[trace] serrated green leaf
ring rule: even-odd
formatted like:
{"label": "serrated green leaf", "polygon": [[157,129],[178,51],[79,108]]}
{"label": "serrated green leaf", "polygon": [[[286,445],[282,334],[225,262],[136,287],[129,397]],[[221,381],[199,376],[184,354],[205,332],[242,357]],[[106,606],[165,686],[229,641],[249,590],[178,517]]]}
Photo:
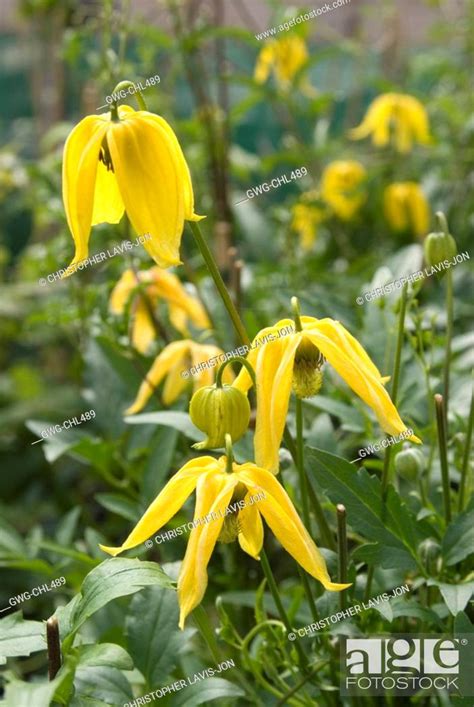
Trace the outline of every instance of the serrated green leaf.
{"label": "serrated green leaf", "polygon": [[442,544],[442,554],[446,566],[450,566],[464,559],[474,552],[474,496],[468,507],[448,525]]}
{"label": "serrated green leaf", "polygon": [[161,587],[150,587],[132,598],[125,623],[125,630],[129,651],[134,657],[135,664],[145,677],[148,685],[160,685],[172,671],[176,664],[179,647],[182,642],[182,635],[178,627],[179,611],[176,593]]}
{"label": "serrated green leaf", "polygon": [[101,644],[82,645],[75,649],[77,658],[77,668],[87,667],[112,666],[118,669],[125,670],[133,670],[134,663],[131,657],[124,648],[116,644],[110,643],[99,643]]}
{"label": "serrated green leaf", "polygon": [[[116,598],[133,594],[147,586],[157,585],[171,589],[173,588],[172,582],[156,563],[148,562],[143,562],[137,559],[112,558],[101,563],[86,576],[82,585],[78,601],[76,596],[71,602],[76,602],[73,610],[69,617],[70,625],[68,632],[76,631],[81,625],[97,611],[111,601]],[[67,607],[64,607],[62,619],[67,615]]]}
{"label": "serrated green leaf", "polygon": [[474,591],[474,582],[468,582],[461,584],[447,584],[431,579],[427,582],[429,586],[436,586],[438,587],[449,610],[452,615],[455,616],[464,610]]}
{"label": "serrated green leaf", "polygon": [[84,668],[78,668],[76,672],[75,685],[78,697],[94,698],[102,701],[109,705],[122,705],[133,700],[132,688],[121,671],[113,667],[105,667],[101,666],[95,667],[89,666]]}
{"label": "serrated green leaf", "polygon": [[32,653],[46,649],[46,631],[45,626],[42,622],[36,621],[23,620],[22,613],[17,611],[0,620],[0,663],[5,663],[7,657],[23,656],[27,656]]}
{"label": "serrated green leaf", "polygon": [[173,695],[172,703],[173,707],[196,707],[219,699],[245,697],[245,694],[241,688],[235,685],[226,679],[214,677],[211,677],[191,685]]}
{"label": "serrated green leaf", "polygon": [[420,531],[422,527],[416,525],[415,521],[408,508],[393,487],[389,486],[386,503],[382,504],[381,482],[374,476],[370,476],[364,467],[357,470],[346,460],[321,450],[308,447],[305,457],[310,482],[318,493],[318,484],[334,503],[343,503],[346,508],[348,525],[368,539],[376,543],[388,554],[393,547],[399,556],[401,551],[406,551],[418,565],[417,547],[424,536]]}

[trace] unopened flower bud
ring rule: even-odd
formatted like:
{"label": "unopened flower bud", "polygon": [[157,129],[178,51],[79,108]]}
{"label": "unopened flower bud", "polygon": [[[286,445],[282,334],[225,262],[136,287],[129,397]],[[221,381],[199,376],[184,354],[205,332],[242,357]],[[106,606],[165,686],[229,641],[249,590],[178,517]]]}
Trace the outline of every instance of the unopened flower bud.
{"label": "unopened flower bud", "polygon": [[426,263],[430,266],[438,266],[444,261],[453,259],[457,253],[457,246],[453,236],[449,233],[447,223],[443,213],[439,212],[436,214],[439,224],[439,229],[435,232],[429,233],[424,242],[424,251]]}
{"label": "unopened flower bud", "polygon": [[233,386],[227,385],[220,387],[213,385],[198,389],[191,399],[189,410],[191,421],[208,436],[205,440],[192,446],[197,449],[211,449],[224,447],[226,432],[230,435],[233,443],[238,441],[247,430],[250,416],[250,406],[246,395]]}
{"label": "unopened flower bud", "polygon": [[425,458],[421,450],[413,447],[407,443],[405,443],[404,448],[395,457],[395,468],[397,473],[403,478],[410,481],[416,480],[423,472],[426,466]]}

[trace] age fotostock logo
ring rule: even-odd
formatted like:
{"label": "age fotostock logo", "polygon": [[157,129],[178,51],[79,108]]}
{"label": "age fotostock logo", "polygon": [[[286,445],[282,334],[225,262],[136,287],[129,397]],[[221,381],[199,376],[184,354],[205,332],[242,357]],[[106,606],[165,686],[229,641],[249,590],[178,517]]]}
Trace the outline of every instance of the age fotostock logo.
{"label": "age fotostock logo", "polygon": [[361,639],[346,638],[341,641],[341,695],[412,695],[416,693],[431,694],[443,691],[458,695],[469,696],[474,695],[474,691],[469,668],[472,663],[472,636],[468,635],[454,638],[438,635],[425,636],[413,634]]}

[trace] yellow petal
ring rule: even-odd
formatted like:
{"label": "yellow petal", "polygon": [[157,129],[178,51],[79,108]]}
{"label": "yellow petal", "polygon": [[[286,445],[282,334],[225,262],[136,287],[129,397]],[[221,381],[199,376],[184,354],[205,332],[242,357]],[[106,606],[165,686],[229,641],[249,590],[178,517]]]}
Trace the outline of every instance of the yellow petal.
{"label": "yellow petal", "polygon": [[182,164],[176,159],[175,150],[166,132],[155,123],[145,120],[139,112],[129,115],[119,122],[111,125],[107,137],[116,177],[125,208],[135,230],[140,235],[149,233],[152,237],[144,243],[145,249],[160,267],[167,267],[180,263],[179,250],[184,223],[184,192],[187,175],[183,173]]}
{"label": "yellow petal", "polygon": [[178,399],[181,394],[188,386],[189,382],[189,378],[183,376],[182,374],[186,367],[185,365],[187,358],[183,359],[179,359],[174,363],[170,369],[163,387],[162,399],[165,406],[170,406],[174,401]]}
{"label": "yellow petal", "polygon": [[156,337],[156,332],[148,307],[139,293],[137,296],[136,305],[133,317],[132,334],[132,344],[140,353],[145,354]]}
{"label": "yellow petal", "polygon": [[331,582],[324,559],[300,519],[288,495],[276,478],[268,471],[251,464],[243,464],[235,474],[247,487],[253,493],[262,493],[266,494],[258,503],[258,509],[283,547],[308,573],[320,581],[327,590],[338,591],[347,588],[351,584],[340,584]]}
{"label": "yellow petal", "polygon": [[[360,356],[349,354],[340,348],[337,342],[332,339],[327,329],[319,329],[319,322],[312,329],[305,329],[305,334],[352,389],[375,413],[380,424],[384,431],[392,435],[398,436],[407,430],[380,379],[380,375],[376,375],[367,368],[366,360],[361,362]],[[415,442],[422,443],[417,437],[413,435],[408,438]]]}
{"label": "yellow petal", "polygon": [[94,205],[92,217],[92,226],[104,222],[115,224],[119,223],[123,215],[124,207],[114,172],[107,169],[103,162],[99,160],[97,170],[94,198]]}
{"label": "yellow petal", "polygon": [[184,219],[192,221],[199,221],[206,217],[194,214],[194,197],[190,172],[180,145],[175,133],[165,119],[160,116],[143,111],[140,115],[146,120],[153,124],[157,125],[167,137],[174,152],[174,157],[181,176],[181,187],[183,191],[184,199]]}
{"label": "yellow petal", "polygon": [[110,296],[109,305],[110,311],[115,314],[122,314],[129,299],[131,294],[137,286],[137,283],[135,273],[130,269],[126,269],[113,289]]}
{"label": "yellow petal", "polygon": [[195,488],[200,477],[219,470],[218,462],[212,457],[207,456],[194,459],[185,464],[167,483],[157,497],[151,504],[122,545],[118,547],[109,547],[100,545],[101,549],[113,556],[117,555],[142,543],[167,523],[178,511]]}
{"label": "yellow petal", "polygon": [[382,380],[382,377],[378,369],[365,350],[362,346],[339,321],[328,318],[318,319],[312,317],[302,316],[301,319],[304,330],[317,326],[318,331],[324,334],[340,347],[339,348],[355,361],[359,367],[364,367],[377,378]]}
{"label": "yellow petal", "polygon": [[[92,221],[96,177],[102,141],[109,125],[102,116],[86,116],[72,131],[66,141],[63,154],[62,185],[63,200],[67,219],[75,244],[75,254],[71,266],[85,259],[88,255],[88,244]],[[74,268],[67,270],[65,276],[74,273]]]}
{"label": "yellow petal", "polygon": [[153,392],[167,373],[171,370],[177,359],[181,360],[187,353],[189,349],[189,341],[184,340],[182,341],[173,342],[165,347],[156,358],[146,378],[141,385],[136,398],[132,404],[125,412],[126,415],[134,414],[142,410],[147,403]]}
{"label": "yellow petal", "polygon": [[[186,617],[201,601],[206,590],[208,580],[207,573],[207,567],[223,524],[225,510],[230,501],[238,479],[232,474],[222,472],[207,476],[198,482],[196,501],[195,519],[202,518],[209,514],[216,514],[216,519],[203,524],[198,525],[192,530],[178,580],[178,596],[180,607],[180,615],[179,626],[183,630]],[[214,460],[216,465],[220,463]]]}
{"label": "yellow petal", "polygon": [[274,43],[269,43],[260,50],[257,60],[254,73],[254,80],[259,84],[263,84],[268,78],[275,55]]}
{"label": "yellow petal", "polygon": [[244,498],[245,506],[238,512],[239,532],[238,539],[241,549],[258,561],[263,542],[264,535],[263,530],[263,526],[260,514],[257,507],[258,502],[250,505],[250,499],[253,494],[247,493]]}

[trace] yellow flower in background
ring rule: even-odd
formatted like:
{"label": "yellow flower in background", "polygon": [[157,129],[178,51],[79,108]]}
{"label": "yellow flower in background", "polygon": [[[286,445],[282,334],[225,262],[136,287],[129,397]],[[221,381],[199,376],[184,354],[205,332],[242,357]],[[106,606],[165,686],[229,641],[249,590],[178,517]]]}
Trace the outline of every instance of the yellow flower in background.
{"label": "yellow flower in background", "polygon": [[324,220],[325,214],[324,210],[320,207],[303,203],[297,203],[292,208],[292,214],[291,227],[298,235],[300,240],[300,244],[303,250],[307,251],[311,250],[316,240],[318,227]]}
{"label": "yellow flower in background", "polygon": [[428,203],[419,184],[415,182],[400,182],[389,185],[384,192],[384,211],[386,219],[394,231],[412,231],[415,235],[420,236],[426,235],[429,229],[430,217],[430,211]]}
{"label": "yellow flower in background", "polygon": [[115,556],[142,543],[166,524],[180,509],[192,492],[196,489],[196,501],[194,517],[196,524],[190,535],[178,582],[178,596],[180,607],[180,628],[183,629],[186,616],[201,602],[207,587],[207,567],[217,541],[229,542],[237,539],[243,551],[258,560],[263,543],[263,529],[262,516],[283,547],[309,574],[321,582],[328,591],[339,591],[351,585],[332,583],[328,574],[325,561],[300,519],[288,495],[276,478],[270,472],[251,463],[239,464],[233,462],[231,473],[227,473],[227,459],[204,456],[189,461],[172,477],[149,507],[125,541],[120,547],[99,546],[106,552]]}
{"label": "yellow flower in background", "polygon": [[392,140],[397,150],[402,153],[408,153],[412,148],[413,142],[424,144],[429,144],[431,140],[428,117],[425,108],[419,100],[410,95],[393,93],[387,93],[378,97],[371,103],[361,124],[350,132],[350,138],[355,139],[367,138],[371,133],[373,142],[377,147],[386,146]]}
{"label": "yellow flower in background", "polygon": [[324,169],[321,180],[321,196],[339,218],[346,221],[351,220],[362,205],[366,199],[366,194],[361,187],[367,176],[366,170],[360,162],[351,160],[341,160],[332,162]]}
{"label": "yellow flower in background", "polygon": [[[128,416],[139,412],[145,407],[154,390],[166,376],[162,396],[163,404],[169,405],[176,400],[189,384],[190,380],[194,380],[194,391],[202,387],[213,384],[217,366],[206,362],[225,353],[218,347],[211,344],[201,344],[188,339],[169,343],[156,358],[144,381],[142,382],[135,400],[125,412]],[[224,370],[223,377],[224,383],[232,383],[234,376],[228,365]],[[190,372],[193,367],[200,367],[196,373]]]}
{"label": "yellow flower in background", "polygon": [[272,70],[278,85],[283,89],[288,89],[294,77],[307,62],[309,58],[309,54],[305,42],[301,37],[295,35],[272,40],[266,43],[259,53],[256,64],[254,74],[255,81],[259,84],[265,83],[268,79]]}
{"label": "yellow flower in background", "polygon": [[[254,339],[255,346],[246,357],[255,370],[257,384],[257,414],[255,440],[255,460],[258,465],[277,474],[279,462],[279,450],[285,424],[292,387],[299,397],[308,397],[317,393],[322,383],[321,366],[325,358],[349,386],[374,412],[381,426],[387,434],[398,435],[407,430],[383,385],[389,378],[383,378],[373,362],[358,341],[337,321],[327,318],[319,320],[313,317],[301,316],[302,331],[296,331],[294,322],[289,319],[282,320],[273,326],[261,330]],[[252,381],[246,369],[242,368],[233,385],[245,392],[251,387]],[[288,328],[293,326],[293,333],[282,335]],[[414,435],[408,438],[416,443],[421,441]]]}
{"label": "yellow flower in background", "polygon": [[116,224],[120,221],[125,210],[136,232],[140,235],[148,233],[152,236],[143,245],[158,266],[166,268],[180,263],[179,248],[185,219],[197,221],[204,217],[194,214],[194,199],[190,173],[176,136],[169,124],[161,117],[147,111],[134,111],[130,106],[122,105],[118,108],[118,121],[111,120],[111,113],[87,116],[76,125],[66,140],[63,156],[63,198],[67,219],[75,244],[75,256],[65,275],[74,273],[73,266],[87,257],[91,226],[104,222]]}
{"label": "yellow flower in background", "polygon": [[[156,337],[155,329],[149,307],[153,307],[161,300],[165,300],[168,304],[168,310],[171,323],[183,336],[189,336],[188,321],[192,322],[197,328],[205,329],[210,328],[211,324],[203,306],[199,300],[188,293],[176,275],[158,267],[153,267],[146,271],[139,271],[136,275],[133,270],[129,269],[124,272],[111,293],[109,307],[113,314],[122,314],[130,298],[135,295],[132,306],[133,325],[132,330],[132,345],[142,353],[146,352]],[[143,285],[147,302],[137,289],[139,285]]]}

